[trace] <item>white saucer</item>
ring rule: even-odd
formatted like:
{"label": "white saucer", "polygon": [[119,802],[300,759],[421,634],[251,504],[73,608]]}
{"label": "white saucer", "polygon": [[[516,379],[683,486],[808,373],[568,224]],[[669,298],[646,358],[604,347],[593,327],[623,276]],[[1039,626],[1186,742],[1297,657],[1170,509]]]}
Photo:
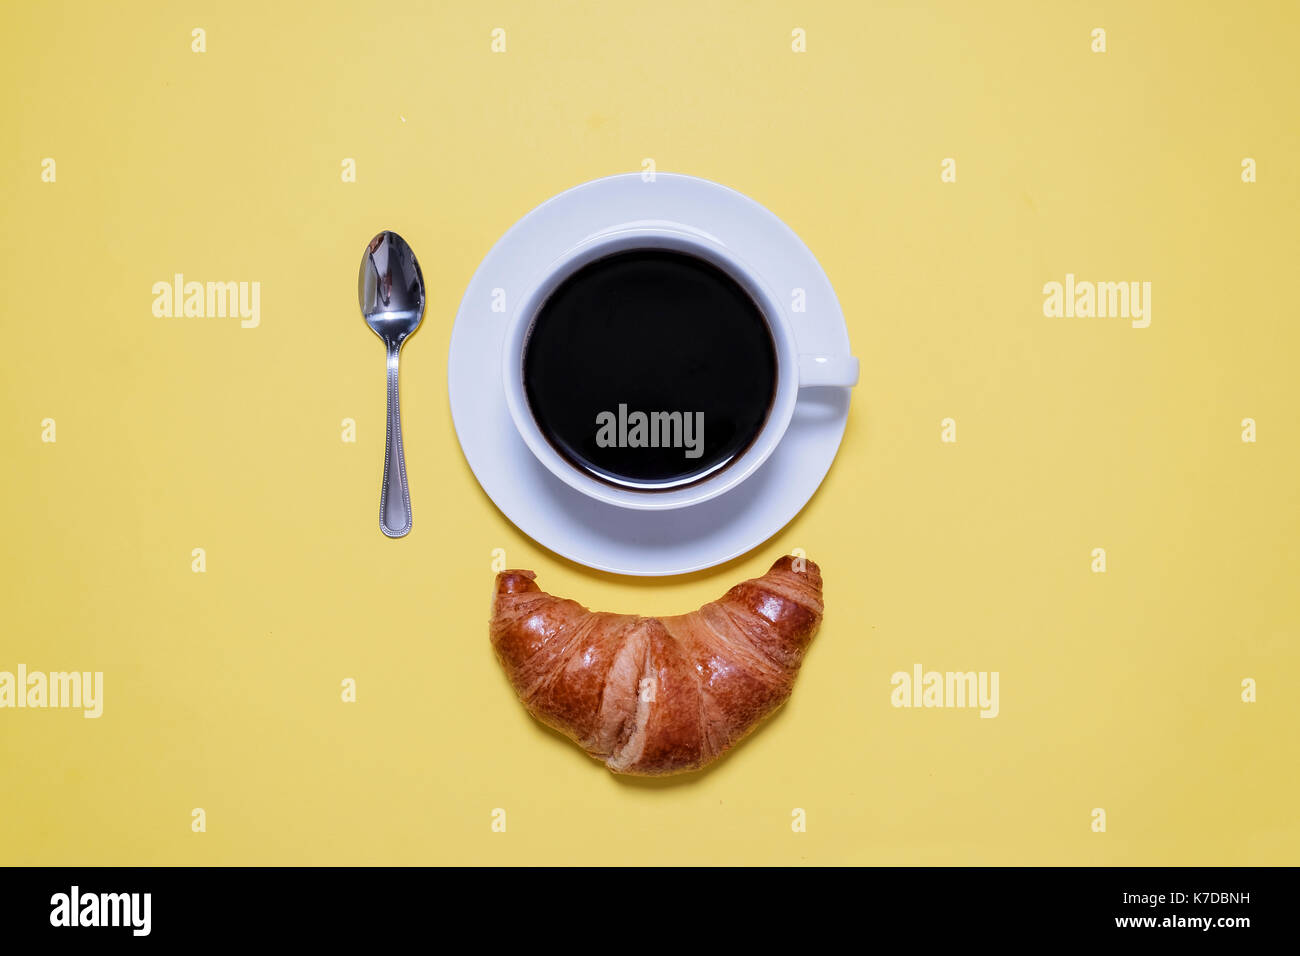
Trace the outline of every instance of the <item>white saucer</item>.
{"label": "white saucer", "polygon": [[[759,546],[788,523],[814,495],[837,453],[846,425],[851,389],[802,388],[789,428],[779,446],[761,468],[736,489],[710,501],[674,511],[635,511],[594,501],[557,479],[534,457],[515,428],[506,404],[502,379],[502,353],[509,310],[540,273],[577,242],[615,226],[644,220],[675,221],[709,233],[758,273],[787,310],[801,352],[846,355],[851,352],[843,315],[826,275],[802,241],[772,213],[744,195],[716,183],[684,175],[658,173],[652,182],[635,172],[592,181],[558,195],[529,212],[496,243],[475,272],[462,301],[451,336],[448,367],[450,407],[459,442],[473,472],[490,499],[522,531],[551,551],[581,564],[608,572],[644,576],[679,574],[712,567]],[[795,288],[805,289],[806,312],[788,311]],[[492,311],[495,289],[505,290],[507,312]]]}

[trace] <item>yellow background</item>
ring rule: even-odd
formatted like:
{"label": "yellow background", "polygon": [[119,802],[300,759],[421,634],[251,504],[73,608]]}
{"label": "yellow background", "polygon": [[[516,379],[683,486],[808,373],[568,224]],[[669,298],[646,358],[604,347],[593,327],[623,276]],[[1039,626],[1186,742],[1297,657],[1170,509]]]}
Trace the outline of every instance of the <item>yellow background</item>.
{"label": "yellow background", "polygon": [[[0,670],[103,670],[106,708],[98,722],[71,711],[0,711],[0,864],[619,863],[1296,864],[1297,822],[1298,322],[1296,307],[1299,8],[1293,3],[393,3],[4,4],[0,122],[3,524]],[[533,206],[580,181],[640,168],[643,158],[738,188],[779,214],[818,255],[842,302],[862,372],[841,454],[816,498],[780,535],[730,565],[675,580],[618,579],[563,561],[517,532],[482,493],[459,452],[449,416],[444,363],[462,290],[495,239]],[[668,783],[618,779],[524,714],[492,657],[486,632],[493,549],[589,607],[649,614],[689,610],[798,546],[824,567],[828,612],[789,705],[713,771]],[[412,242],[430,289],[425,322],[403,354],[403,406],[415,531],[394,543],[376,529],[384,418],[383,348],[357,315],[354,280],[365,241],[387,226]],[[890,674],[912,668],[1000,671],[1001,715],[890,707]],[[1041,287],[1070,271],[1081,279],[1152,281],[1152,323],[1043,317]],[[151,285],[179,272],[191,279],[261,282],[261,322],[153,317]],[[490,53],[491,28],[507,29],[507,53]],[[942,418],[957,420],[958,443],[940,443]],[[958,182],[940,183],[942,158],[957,159]],[[1092,28],[1106,28],[1108,53],[1090,52]],[[1092,548],[1107,549],[1108,573],[1091,573]],[[1258,160],[1258,183],[1240,181],[1244,156]],[[339,701],[344,677],[357,679],[358,703]],[[1242,418],[1258,421],[1258,443],[1241,442]],[[807,53],[791,53],[792,28],[807,29]],[[1244,677],[1258,681],[1258,703],[1239,700]],[[507,809],[507,833],[490,832],[492,809]],[[193,807],[206,809],[207,833],[190,832]],[[341,182],[342,158],[356,158],[357,183]],[[1092,808],[1107,810],[1107,833],[1091,832]],[[191,573],[194,547],[207,549],[207,573]],[[40,181],[42,158],[57,160],[57,182]],[[807,833],[790,831],[794,807],[807,810]],[[206,29],[207,52],[191,52],[192,28]],[[340,441],[345,417],[358,422],[358,442]],[[57,443],[40,441],[45,417],[57,420]]]}

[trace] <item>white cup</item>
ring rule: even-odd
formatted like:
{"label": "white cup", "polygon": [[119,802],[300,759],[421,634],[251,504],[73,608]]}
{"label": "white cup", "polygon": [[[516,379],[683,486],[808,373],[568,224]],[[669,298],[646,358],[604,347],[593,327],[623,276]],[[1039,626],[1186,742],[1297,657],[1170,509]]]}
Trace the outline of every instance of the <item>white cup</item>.
{"label": "white cup", "polygon": [[[651,222],[626,224],[583,240],[559,257],[531,283],[508,323],[503,352],[503,379],[507,405],[518,432],[537,459],[557,478],[590,498],[621,507],[645,510],[668,510],[698,504],[728,492],[753,474],[777,448],[790,422],[801,387],[852,387],[858,383],[859,363],[852,355],[799,354],[789,317],[779,299],[772,295],[758,275],[713,237],[679,223]],[[766,420],[747,448],[728,466],[692,484],[661,490],[621,487],[598,480],[563,457],[544,436],[531,411],[524,388],[523,363],[526,337],[541,307],[562,282],[589,263],[613,254],[642,249],[670,250],[693,255],[720,268],[747,291],[765,319],[775,347],[776,379],[773,399]]]}

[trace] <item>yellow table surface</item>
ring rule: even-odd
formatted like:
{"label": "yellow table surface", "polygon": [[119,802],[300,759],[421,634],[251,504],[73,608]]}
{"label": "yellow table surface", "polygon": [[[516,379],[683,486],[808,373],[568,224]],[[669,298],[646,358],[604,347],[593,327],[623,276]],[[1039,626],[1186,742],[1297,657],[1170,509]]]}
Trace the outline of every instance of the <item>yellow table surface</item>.
{"label": "yellow table surface", "polygon": [[[424,3],[10,3],[1,12],[0,446],[3,450],[0,671],[103,671],[103,716],[66,709],[0,709],[0,864],[548,863],[1296,864],[1297,736],[1300,720],[1297,309],[1300,6],[1293,3]],[[641,169],[644,159],[736,187],[780,215],[816,253],[838,292],[863,369],[841,453],[817,496],[784,531],[740,560],[683,578],[642,580],[599,574],[558,558],[517,531],[479,490],[453,435],[444,376],[452,320],[472,272],[501,233],[543,199],[590,178]],[[601,609],[656,614],[697,607],[795,547],[823,565],[828,613],[788,706],[713,771],[669,782],[619,779],[525,714],[492,657],[486,631],[494,548],[553,592]],[[358,317],[354,281],[365,240],[387,226],[412,242],[430,289],[425,323],[404,351],[402,399],[416,529],[395,543],[376,529],[384,415],[383,348]],[[923,669],[1000,673],[1000,712],[892,707],[891,674]],[[260,321],[155,316],[153,286],[179,273],[189,280],[260,282]],[[1151,282],[1151,320],[1045,317],[1043,285],[1078,280]]]}

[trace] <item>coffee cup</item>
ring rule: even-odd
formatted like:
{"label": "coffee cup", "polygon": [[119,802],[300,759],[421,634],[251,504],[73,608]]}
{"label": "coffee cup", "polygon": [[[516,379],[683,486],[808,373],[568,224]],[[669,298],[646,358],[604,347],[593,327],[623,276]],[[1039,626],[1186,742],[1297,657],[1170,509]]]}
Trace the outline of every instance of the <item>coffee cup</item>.
{"label": "coffee cup", "polygon": [[502,366],[506,403],[518,433],[538,461],[559,480],[592,499],[629,509],[665,510],[689,507],[727,493],[753,475],[777,448],[790,423],[801,387],[852,387],[858,382],[858,360],[850,355],[800,353],[787,309],[752,268],[715,237],[680,223],[642,222],[622,225],[577,242],[529,283],[507,323]]}

